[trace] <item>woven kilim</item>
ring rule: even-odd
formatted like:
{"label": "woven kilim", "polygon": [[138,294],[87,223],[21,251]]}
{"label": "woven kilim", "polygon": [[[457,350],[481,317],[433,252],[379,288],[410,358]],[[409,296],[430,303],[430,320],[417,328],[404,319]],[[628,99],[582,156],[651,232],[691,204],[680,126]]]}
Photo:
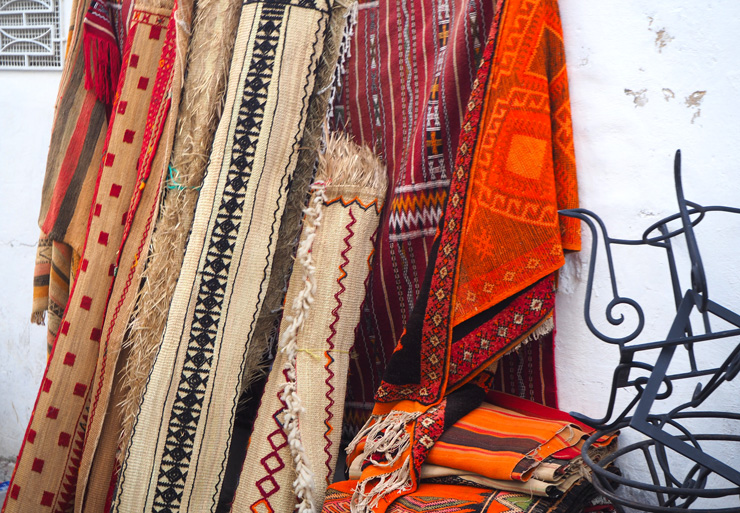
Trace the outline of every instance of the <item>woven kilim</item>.
{"label": "woven kilim", "polygon": [[[83,49],[83,20],[90,4],[89,0],[77,0],[73,7],[64,66],[55,108],[54,120],[41,199],[41,206],[38,223],[41,229],[34,279],[34,299],[32,309],[32,322],[43,324],[44,315],[48,311],[47,347],[50,354],[71,287],[63,285],[73,276],[75,270],[58,267],[54,271],[51,266],[54,252],[70,253],[61,244],[69,245],[78,256],[84,245],[89,210],[96,185],[96,178],[107,127],[105,106],[96,100],[95,94],[84,88],[85,72]],[[60,244],[52,248],[52,241]],[[58,278],[50,276],[53,270]]]}
{"label": "woven kilim", "polygon": [[[312,499],[298,510],[313,511],[322,504],[325,488],[333,479],[339,448],[349,355],[365,294],[365,284],[370,268],[374,238],[385,193],[385,170],[368,148],[361,149],[344,138],[330,137],[325,155],[320,162],[311,209],[307,210],[301,243],[286,297],[286,308],[280,329],[281,351],[275,359],[261,403],[232,510],[237,511],[293,511],[301,500],[296,497],[302,486],[306,487]],[[293,390],[303,407],[296,415],[283,400],[287,386]],[[305,459],[307,477],[297,472],[296,457]],[[304,449],[298,453],[291,449],[291,435]],[[290,415],[297,418],[292,432],[286,419]],[[306,301],[306,311],[301,310],[302,301]],[[291,331],[297,321],[302,324]]]}
{"label": "woven kilim", "polygon": [[116,512],[147,511],[210,511],[215,507],[223,480],[246,354],[270,275],[274,244],[305,123],[308,99],[313,90],[314,75],[321,52],[330,3],[300,0],[288,1],[247,2],[242,10],[230,73],[224,114],[217,130],[206,177],[202,187],[180,277],[176,286],[162,343],[151,373],[128,450],[119,473],[117,495],[112,510]]}
{"label": "woven kilim", "polygon": [[[187,56],[187,73],[184,82],[175,138],[159,213],[142,277],[142,284],[137,294],[135,310],[128,321],[129,332],[125,337],[119,372],[113,388],[115,411],[108,414],[108,419],[115,415],[106,428],[105,437],[120,438],[119,460],[131,435],[134,420],[161,340],[195,211],[195,207],[205,172],[210,150],[218,123],[225,94],[228,69],[231,60],[236,29],[242,4],[241,0],[230,0],[227,4],[220,0],[199,0],[193,26],[192,38]],[[181,33],[178,41],[181,46],[189,38]]]}
{"label": "woven kilim", "polygon": [[[388,513],[413,513],[426,512],[455,513],[568,513],[580,511],[595,494],[593,487],[584,479],[576,487],[559,499],[551,499],[533,496],[529,494],[504,491],[472,485],[440,484],[422,483],[415,492],[399,499],[388,508]],[[351,513],[350,500],[353,481],[334,484],[328,490],[322,513]]]}
{"label": "woven kilim", "polygon": [[180,96],[183,59],[176,58],[186,53],[189,33],[188,27],[192,5],[189,0],[178,0],[165,30],[160,31],[163,46],[152,85],[152,96],[145,126],[142,151],[137,163],[138,185],[132,198],[117,266],[116,279],[110,295],[108,310],[102,330],[102,337],[95,374],[87,428],[78,475],[76,512],[109,511],[111,479],[114,472],[120,431],[120,409],[113,398],[113,384],[121,346],[128,329],[128,320],[133,310],[136,294],[142,275],[147,254],[151,246],[151,238],[158,211],[174,134]]}
{"label": "woven kilim", "polygon": [[[124,55],[114,112],[106,138],[104,154],[98,175],[96,191],[88,223],[88,232],[77,278],[44,376],[31,420],[29,424],[4,508],[6,512],[29,512],[45,506],[54,512],[66,512],[74,509],[77,479],[90,407],[95,395],[93,381],[108,302],[122,256],[121,247],[127,236],[142,229],[149,213],[135,216],[140,205],[142,170],[136,163],[149,157],[151,136],[158,128],[150,119],[150,102],[159,94],[153,88],[161,60],[162,50],[171,10],[137,9],[134,13]],[[128,267],[119,274],[130,279]]]}
{"label": "woven kilim", "polygon": [[495,1],[469,2],[465,0],[400,0],[391,2],[361,2],[352,50],[335,108],[336,126],[352,134],[359,143],[369,145],[386,161],[390,182],[387,204],[378,238],[372,281],[354,351],[356,357],[351,371],[348,400],[357,407],[349,416],[361,418],[363,402],[370,409],[384,368],[419,296],[435,232],[444,207],[464,115],[480,55],[495,12]]}
{"label": "woven kilim", "polygon": [[[374,416],[354,443],[364,442],[362,475],[353,498],[353,512],[384,511],[395,498],[415,490],[419,468],[437,438],[454,422],[451,407],[442,398],[467,383],[503,355],[544,326],[554,307],[554,271],[563,260],[563,244],[579,240],[576,226],[566,226],[562,235],[556,216],[553,222],[530,218],[508,210],[500,212],[510,240],[501,242],[492,235],[500,230],[481,215],[482,203],[498,194],[510,194],[519,182],[522,190],[531,191],[531,202],[543,212],[555,212],[576,199],[574,168],[560,175],[557,159],[573,159],[572,153],[564,155],[552,150],[533,160],[524,145],[538,141],[551,149],[558,122],[570,127],[566,94],[554,85],[563,86],[565,73],[557,5],[553,0],[536,1],[510,0],[501,3],[485,47],[463,123],[444,216],[431,253],[434,264],[429,267],[417,302],[384,373],[384,379],[377,391]],[[508,271],[502,275],[504,293],[477,283],[472,267],[485,276],[498,276],[500,266]],[[527,254],[531,246],[541,247],[546,239],[548,252],[536,259],[530,255],[521,269],[517,247]],[[496,244],[483,246],[480,240],[496,240]],[[512,68],[524,67],[524,72],[512,73]],[[467,258],[471,254],[478,255],[474,263]]]}

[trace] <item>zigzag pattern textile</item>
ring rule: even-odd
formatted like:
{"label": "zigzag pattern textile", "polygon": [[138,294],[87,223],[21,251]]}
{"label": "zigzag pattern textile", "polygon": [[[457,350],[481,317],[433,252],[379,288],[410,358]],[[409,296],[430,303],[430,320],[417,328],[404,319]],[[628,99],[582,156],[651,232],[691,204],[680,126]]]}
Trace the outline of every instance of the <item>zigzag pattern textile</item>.
{"label": "zigzag pattern textile", "polygon": [[[105,315],[122,306],[119,301],[114,308],[108,309],[110,297],[117,298],[119,289],[130,289],[140,271],[137,265],[137,258],[146,242],[159,199],[161,169],[153,170],[152,165],[168,119],[174,54],[174,19],[171,8],[144,8],[140,6],[134,10],[122,62],[122,73],[105,142],[105,153],[100,164],[94,198],[90,207],[86,238],[78,273],[47,367],[16,466],[3,511],[10,512],[36,511],[41,506],[55,512],[79,511],[81,501],[76,501],[80,466],[86,441],[89,416],[94,409],[99,394],[93,378],[100,358],[105,359],[104,337],[109,336],[112,325]],[[146,187],[148,178],[154,183]]]}
{"label": "zigzag pattern textile", "polygon": [[[355,35],[334,110],[335,129],[350,132],[359,143],[369,145],[386,161],[391,184],[377,244],[376,261],[355,347],[347,399],[349,423],[344,428],[351,439],[372,410],[373,394],[380,384],[383,371],[421,293],[426,269],[433,260],[431,253],[433,239],[444,210],[464,121],[477,69],[496,11],[496,0],[469,2],[465,0],[397,0],[387,2],[361,1]],[[517,371],[504,373],[506,381],[501,387],[511,389],[511,382],[526,397],[556,405],[552,338],[536,342],[542,349],[506,363],[503,368]],[[483,291],[472,303],[483,303]],[[464,319],[456,314],[455,325]]]}
{"label": "zigzag pattern textile", "polygon": [[134,426],[133,435],[121,467],[112,511],[210,511],[216,506],[223,481],[246,358],[269,280],[276,238],[303,133],[309,99],[313,91],[315,70],[322,48],[331,2],[304,0],[283,1],[247,1],[242,10],[229,77],[224,114],[217,129],[207,173],[200,194],[180,277],[176,286],[162,342]]}
{"label": "zigzag pattern textile", "polygon": [[[349,355],[364,296],[366,279],[369,273],[374,240],[386,187],[385,169],[368,148],[361,149],[346,139],[330,136],[325,155],[320,160],[315,191],[305,218],[302,238],[286,298],[286,308],[280,329],[281,349],[273,364],[252,434],[232,511],[293,511],[300,502],[299,511],[315,511],[322,503],[326,486],[333,480],[339,449]],[[286,389],[290,389],[304,409],[299,411],[286,404]],[[296,496],[303,487],[312,500],[298,500]],[[303,474],[298,470],[297,459],[305,460]],[[288,418],[295,419],[293,430],[289,429]],[[297,442],[304,447],[300,452],[293,449]]]}
{"label": "zigzag pattern textile", "polygon": [[467,106],[444,215],[430,255],[430,262],[419,297],[385,371],[383,382],[377,391],[373,416],[347,450],[364,443],[362,470],[352,501],[352,512],[384,512],[394,500],[415,490],[420,468],[435,440],[461,416],[481,404],[473,398],[455,404],[465,404],[467,411],[454,408],[444,397],[474,387],[488,390],[491,381],[480,374],[499,358],[547,325],[554,306],[554,272],[564,263],[563,249],[577,249],[581,235],[574,223],[559,223],[557,209],[577,206],[577,193],[562,38],[557,5],[554,0],[507,0],[499,3]]}

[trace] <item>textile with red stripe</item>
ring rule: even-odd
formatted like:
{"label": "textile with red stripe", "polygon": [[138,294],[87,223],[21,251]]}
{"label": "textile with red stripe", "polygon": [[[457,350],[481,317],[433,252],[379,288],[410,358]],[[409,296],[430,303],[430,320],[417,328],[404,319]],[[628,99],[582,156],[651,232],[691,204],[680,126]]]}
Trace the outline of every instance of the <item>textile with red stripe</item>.
{"label": "textile with red stripe", "polygon": [[145,187],[150,174],[153,153],[156,149],[170,98],[169,94],[157,86],[158,70],[172,63],[161,54],[172,9],[144,8],[140,6],[134,12],[123,62],[123,69],[105,142],[106,151],[99,168],[78,275],[44,375],[3,509],[6,513],[36,511],[40,506],[49,507],[51,511],[68,512],[75,507],[78,475],[85,442],[91,405],[98,397],[93,379],[104,334],[103,328],[107,313],[115,310],[116,304],[109,309],[109,300],[119,277],[136,285],[130,274],[137,269],[135,254],[141,250],[141,233],[147,230],[157,202],[157,186]]}
{"label": "textile with red stripe", "polygon": [[[426,267],[434,260],[430,253],[434,234],[444,208],[463,122],[478,64],[495,12],[495,1],[470,2],[459,0],[398,0],[391,2],[360,2],[358,20],[342,85],[334,111],[336,127],[351,132],[357,141],[373,148],[385,159],[390,177],[387,208],[381,223],[371,284],[353,351],[353,364],[351,368],[346,431],[351,437],[369,415],[375,391],[380,384],[383,371],[420,295]],[[526,384],[526,397],[545,397],[555,407],[554,368],[550,366],[540,373],[538,365],[552,363],[552,344],[549,340],[541,343],[544,359],[535,359],[531,353],[524,354],[525,365],[507,364],[505,369],[517,365],[517,372],[506,379]]]}
{"label": "textile with red stripe", "polygon": [[[366,442],[362,454],[364,468],[353,497],[353,511],[384,511],[397,498],[415,490],[421,465],[443,431],[478,405],[471,397],[467,410],[455,411],[445,396],[480,386],[487,389],[487,380],[471,383],[483,370],[544,326],[554,307],[554,272],[563,262],[563,248],[576,247],[580,236],[577,225],[559,223],[556,210],[577,204],[577,195],[565,67],[557,3],[552,0],[512,0],[499,3],[496,22],[492,25],[464,119],[444,215],[435,240],[421,292],[388,365],[377,393],[373,418],[352,443]],[[486,220],[486,214],[501,221],[494,226]],[[521,212],[513,206],[527,207]]]}

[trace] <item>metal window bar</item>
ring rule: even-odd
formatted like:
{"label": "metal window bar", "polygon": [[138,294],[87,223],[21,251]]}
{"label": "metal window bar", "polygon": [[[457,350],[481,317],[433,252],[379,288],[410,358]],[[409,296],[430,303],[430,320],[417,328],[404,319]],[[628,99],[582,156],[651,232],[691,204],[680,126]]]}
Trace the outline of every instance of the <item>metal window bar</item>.
{"label": "metal window bar", "polygon": [[66,35],[61,31],[61,11],[60,0],[0,0],[0,70],[28,70],[61,69],[63,62],[63,47]]}

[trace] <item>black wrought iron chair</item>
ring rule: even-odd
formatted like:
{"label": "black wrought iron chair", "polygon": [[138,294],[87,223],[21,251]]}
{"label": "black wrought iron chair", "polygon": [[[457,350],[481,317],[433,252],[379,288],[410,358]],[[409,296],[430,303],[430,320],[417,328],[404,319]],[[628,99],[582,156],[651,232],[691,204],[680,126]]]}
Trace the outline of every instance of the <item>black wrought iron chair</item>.
{"label": "black wrought iron chair", "polygon": [[[732,433],[695,433],[687,426],[700,419],[726,419],[740,421],[740,412],[701,411],[702,404],[722,384],[735,378],[740,370],[740,315],[710,299],[707,281],[694,231],[695,227],[711,212],[740,213],[740,209],[722,206],[703,206],[685,199],[681,177],[681,150],[675,156],[674,172],[679,212],[653,224],[645,230],[640,240],[611,239],[602,220],[594,213],[584,209],[561,210],[562,215],[579,218],[589,227],[593,237],[584,309],[584,317],[590,331],[602,341],[618,346],[620,359],[614,372],[606,414],[598,420],[576,412],[573,416],[598,430],[583,446],[583,458],[593,471],[593,484],[622,512],[624,506],[644,511],[667,513],[693,511],[724,513],[740,513],[740,461],[730,461],[733,454],[740,460],[740,444],[722,456],[708,454],[703,448],[708,444],[721,441],[725,445],[740,442],[740,422]],[[650,340],[644,335],[645,315],[639,302],[619,294],[612,254],[614,245],[631,246],[651,246],[665,250],[677,310],[665,340]],[[614,326],[623,325],[624,314],[616,315],[615,309],[632,308],[637,318],[637,327],[622,338],[609,337],[596,327],[591,316],[593,288],[599,233],[603,239],[613,297],[604,312],[607,321]],[[649,438],[619,448],[616,452],[595,462],[588,454],[591,444],[602,435],[617,429],[638,431]],[[630,454],[630,461],[643,461],[652,482],[639,482],[607,470],[617,458]],[[721,340],[729,348],[721,365],[698,365],[696,355],[704,345]],[[684,237],[690,263],[691,287],[685,290],[680,285],[674,242],[680,237]],[[665,401],[676,389],[695,386],[686,380],[698,381],[689,400],[669,407]],[[630,388],[635,397],[620,412],[616,412],[617,391]],[[737,507],[712,507],[709,500],[733,495],[738,497]],[[685,351],[689,369],[674,370],[673,363],[678,351]],[[651,504],[640,502],[634,497],[647,494],[655,497]],[[680,224],[679,228],[670,231],[669,223]],[[714,328],[722,323],[723,329]]]}

